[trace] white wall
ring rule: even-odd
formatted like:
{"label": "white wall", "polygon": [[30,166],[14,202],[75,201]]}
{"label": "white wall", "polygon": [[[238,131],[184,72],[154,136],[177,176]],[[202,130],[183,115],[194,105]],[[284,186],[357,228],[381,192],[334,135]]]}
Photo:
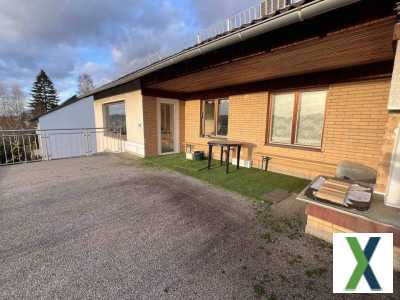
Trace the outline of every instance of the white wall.
{"label": "white wall", "polygon": [[[39,136],[43,154],[49,159],[55,159],[73,157],[92,154],[97,152],[97,146],[96,142],[98,133],[94,130],[88,131],[79,130],[85,128],[95,128],[94,106],[93,97],[89,97],[49,113],[39,118],[38,129],[47,131],[40,132]],[[68,129],[66,130],[58,130],[60,129]]]}
{"label": "white wall", "polygon": [[89,128],[95,128],[94,107],[93,101],[93,97],[89,97],[79,101],[62,108],[43,116],[39,118],[39,129],[43,130],[48,129],[66,129]]}
{"label": "white wall", "polygon": [[[101,98],[97,98],[94,103],[95,109],[95,113],[96,127],[104,127],[103,112],[103,104],[120,101],[124,101],[125,105],[126,120],[127,136],[127,140],[123,142],[122,149],[140,156],[145,156],[143,116],[143,98],[139,83],[136,83],[136,86],[132,87],[132,90],[127,91],[123,89],[118,90],[114,93],[110,95],[107,95]],[[109,138],[103,142],[99,140],[97,145],[100,152],[103,148],[104,150],[113,151],[116,146],[109,146],[116,142]]]}
{"label": "white wall", "polygon": [[394,150],[392,156],[391,166],[390,170],[389,181],[385,201],[386,205],[398,208],[400,208],[400,128],[396,129],[396,134]]}

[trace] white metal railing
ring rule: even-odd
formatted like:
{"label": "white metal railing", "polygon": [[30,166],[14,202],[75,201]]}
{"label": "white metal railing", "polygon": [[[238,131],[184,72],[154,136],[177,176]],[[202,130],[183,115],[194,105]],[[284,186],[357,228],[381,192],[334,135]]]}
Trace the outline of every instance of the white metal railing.
{"label": "white metal railing", "polygon": [[203,30],[198,33],[196,39],[197,43],[200,43],[204,41],[233,30],[241,27],[246,24],[249,24],[256,20],[261,19],[263,14],[262,15],[263,1],[260,4],[250,7],[244,10],[217,23]]}
{"label": "white metal railing", "polygon": [[[239,28],[245,25],[250,24],[254,21],[266,17],[270,17],[276,14],[277,12],[286,10],[293,6],[299,5],[305,2],[305,0],[263,0],[258,4],[250,7],[238,13],[228,17],[221,21],[216,23],[209,27],[198,32],[195,38],[185,41],[184,46],[186,48],[196,45],[213,38]],[[156,52],[149,55],[144,59],[142,67],[146,66],[161,60],[183,49],[171,49],[168,51],[162,53]]]}
{"label": "white metal railing", "polygon": [[305,2],[305,0],[263,0],[258,4],[250,7],[232,16],[228,17],[224,20],[215,24],[208,28],[199,32],[197,35],[197,43],[200,43],[204,41],[239,28],[245,25],[251,24],[253,21],[258,20],[262,18],[272,16],[276,14],[277,12],[288,9],[292,6],[301,4]]}
{"label": "white metal railing", "polygon": [[77,129],[26,130],[0,130],[0,165],[11,165],[23,163],[75,157],[88,156],[98,153],[107,152],[125,152],[125,142],[121,130],[113,130],[101,128],[81,128]]}

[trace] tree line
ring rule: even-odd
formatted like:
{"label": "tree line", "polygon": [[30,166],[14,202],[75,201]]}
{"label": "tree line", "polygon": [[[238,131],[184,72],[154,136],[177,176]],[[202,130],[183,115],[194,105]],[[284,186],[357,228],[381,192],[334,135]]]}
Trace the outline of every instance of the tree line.
{"label": "tree line", "polygon": [[[37,76],[32,86],[30,94],[30,99],[26,102],[26,96],[19,84],[14,84],[8,87],[0,81],[0,130],[11,130],[33,128],[36,126],[37,118],[41,115],[51,111],[59,105],[59,99],[57,91],[52,81],[43,69],[41,70]],[[81,96],[89,93],[94,87],[91,77],[87,74],[81,74],[78,79],[78,85],[77,94]]]}

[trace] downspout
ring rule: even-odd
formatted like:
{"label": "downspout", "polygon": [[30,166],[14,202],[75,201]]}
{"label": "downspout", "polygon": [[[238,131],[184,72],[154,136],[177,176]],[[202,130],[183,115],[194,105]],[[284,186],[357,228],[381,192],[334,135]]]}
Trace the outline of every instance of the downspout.
{"label": "downspout", "polygon": [[344,7],[362,1],[360,0],[316,0],[303,6],[291,10],[248,27],[235,33],[229,34],[220,38],[187,50],[181,53],[176,54],[155,63],[121,79],[107,85],[94,90],[88,95],[92,95],[99,92],[128,82],[139,78],[161,69],[204,54],[235,44],[278,29],[287,26],[313,18],[324,13]]}

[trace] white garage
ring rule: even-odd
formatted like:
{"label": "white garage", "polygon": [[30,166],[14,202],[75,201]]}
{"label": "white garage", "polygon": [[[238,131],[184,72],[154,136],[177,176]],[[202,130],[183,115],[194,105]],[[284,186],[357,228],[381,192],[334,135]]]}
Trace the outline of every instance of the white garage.
{"label": "white garage", "polygon": [[38,133],[43,155],[48,159],[56,159],[81,156],[93,154],[97,152],[97,145],[96,141],[98,132],[94,129],[95,127],[93,97],[81,98],[73,96],[56,108],[38,118]]}

